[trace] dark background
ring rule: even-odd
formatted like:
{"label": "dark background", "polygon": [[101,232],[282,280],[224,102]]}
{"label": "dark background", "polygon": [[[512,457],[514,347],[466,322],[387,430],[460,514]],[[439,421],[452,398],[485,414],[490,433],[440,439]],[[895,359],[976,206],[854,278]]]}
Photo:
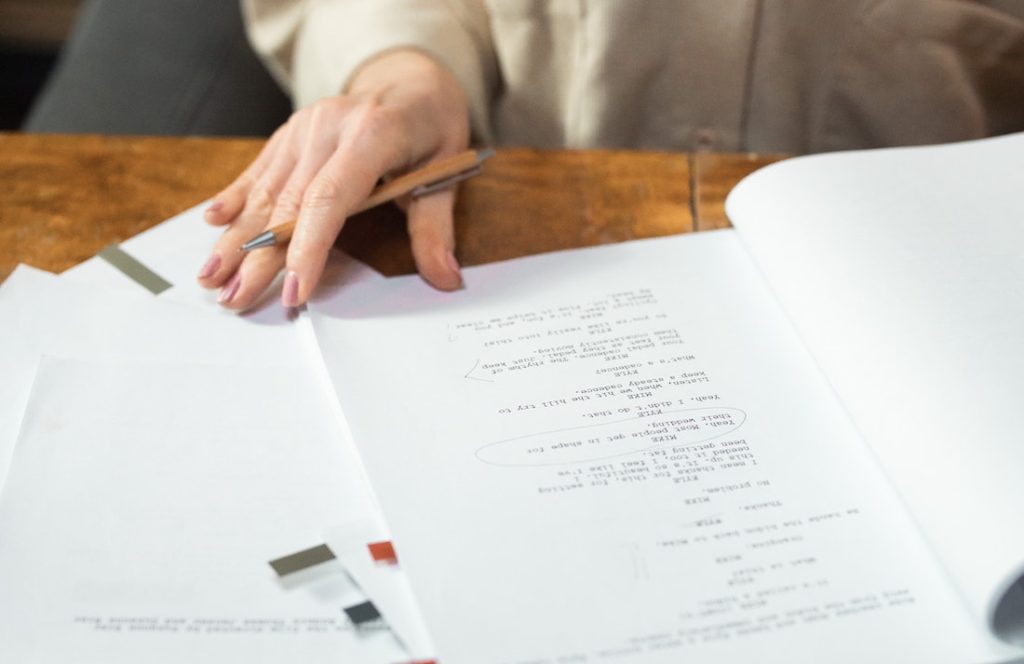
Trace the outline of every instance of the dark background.
{"label": "dark background", "polygon": [[80,0],[0,0],[0,130],[15,130],[19,128],[33,100],[41,89],[56,60],[60,47],[70,30],[79,7]]}
{"label": "dark background", "polygon": [[291,114],[291,101],[260,61],[247,39],[239,0],[0,0],[0,130],[54,133],[189,136],[269,136]]}

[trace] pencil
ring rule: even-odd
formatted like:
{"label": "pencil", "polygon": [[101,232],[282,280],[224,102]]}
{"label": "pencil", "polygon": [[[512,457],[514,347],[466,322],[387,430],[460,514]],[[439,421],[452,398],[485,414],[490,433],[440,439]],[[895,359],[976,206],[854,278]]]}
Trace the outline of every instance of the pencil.
{"label": "pencil", "polygon": [[[417,197],[450,187],[481,172],[483,162],[494,154],[494,150],[486,149],[479,151],[469,150],[432,163],[423,168],[406,174],[384,183],[373,190],[364,202],[349,214],[353,215],[408,194]],[[290,240],[297,222],[293,220],[276,226],[259,234],[243,244],[239,250],[247,252],[254,249],[282,244]]]}

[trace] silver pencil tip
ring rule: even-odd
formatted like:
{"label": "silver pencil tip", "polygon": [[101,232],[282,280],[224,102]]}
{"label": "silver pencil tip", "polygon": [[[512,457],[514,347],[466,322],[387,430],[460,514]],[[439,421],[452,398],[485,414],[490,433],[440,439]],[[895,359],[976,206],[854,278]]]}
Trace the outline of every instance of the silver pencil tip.
{"label": "silver pencil tip", "polygon": [[264,247],[273,246],[276,242],[276,235],[271,231],[265,231],[258,235],[243,244],[240,249],[241,251],[245,252]]}

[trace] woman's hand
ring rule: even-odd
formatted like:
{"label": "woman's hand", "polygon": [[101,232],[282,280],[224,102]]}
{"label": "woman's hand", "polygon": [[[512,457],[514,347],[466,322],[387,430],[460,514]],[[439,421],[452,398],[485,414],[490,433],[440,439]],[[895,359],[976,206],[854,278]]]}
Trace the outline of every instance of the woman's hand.
{"label": "woman's hand", "polygon": [[[235,181],[217,195],[205,215],[208,223],[228,226],[198,276],[201,286],[222,289],[218,300],[227,307],[241,310],[250,306],[282,269],[286,270],[282,296],[284,306],[298,306],[308,300],[323,271],[328,254],[349,213],[365,199],[382,176],[401,173],[467,149],[469,137],[468,110],[462,90],[452,75],[428,56],[415,51],[395,51],[372,60],[356,74],[346,94],[318,102],[297,112],[271,137],[257,158]],[[414,260],[422,277],[438,289],[451,290],[461,287],[460,268],[454,256],[453,208],[455,191],[447,190],[410,201],[406,212]],[[266,229],[297,218],[298,222],[290,244],[259,249],[245,255],[238,250],[242,243]]]}

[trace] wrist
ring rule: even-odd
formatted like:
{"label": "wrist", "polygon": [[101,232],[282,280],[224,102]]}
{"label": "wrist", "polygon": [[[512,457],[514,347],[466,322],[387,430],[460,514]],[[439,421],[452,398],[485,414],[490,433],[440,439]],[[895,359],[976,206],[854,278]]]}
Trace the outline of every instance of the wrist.
{"label": "wrist", "polygon": [[444,68],[433,58],[422,51],[410,48],[398,48],[382,52],[366,60],[354,71],[342,92],[346,94],[357,95],[373,94],[396,84],[408,82],[422,76],[433,78],[443,73]]}

